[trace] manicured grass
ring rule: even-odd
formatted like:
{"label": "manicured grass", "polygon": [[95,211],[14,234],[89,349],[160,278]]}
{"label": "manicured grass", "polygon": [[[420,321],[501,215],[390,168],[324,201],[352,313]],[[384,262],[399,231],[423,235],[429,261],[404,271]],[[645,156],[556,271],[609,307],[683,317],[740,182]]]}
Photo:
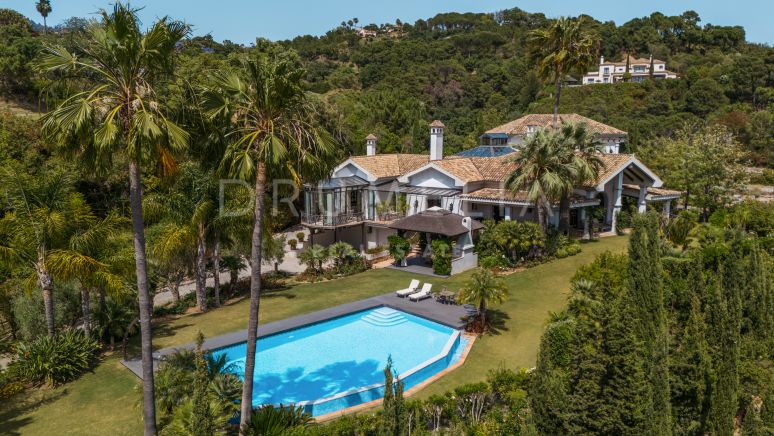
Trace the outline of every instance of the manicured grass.
{"label": "manicured grass", "polygon": [[[534,367],[540,336],[549,311],[560,311],[565,305],[569,289],[569,281],[578,266],[589,262],[602,251],[623,251],[628,240],[624,237],[612,237],[584,245],[581,254],[535,267],[506,277],[511,294],[508,301],[495,309],[504,314],[499,334],[485,336],[478,339],[463,366],[418,393],[421,398],[448,390],[458,385],[483,379],[489,369],[502,365],[511,368]],[[0,434],[118,434],[138,434],[142,432],[139,381],[119,364],[118,357],[107,357],[93,372],[61,388],[30,391],[0,405]],[[469,273],[446,279],[435,279],[388,269],[381,269],[329,282],[297,285],[287,289],[267,293],[262,301],[260,322],[265,323],[381,294],[404,286],[412,278],[432,282],[435,286],[456,289],[467,279]],[[246,328],[247,300],[239,300],[205,314],[198,314],[158,323],[154,331],[154,347],[163,348],[191,342],[200,330],[208,337]]]}

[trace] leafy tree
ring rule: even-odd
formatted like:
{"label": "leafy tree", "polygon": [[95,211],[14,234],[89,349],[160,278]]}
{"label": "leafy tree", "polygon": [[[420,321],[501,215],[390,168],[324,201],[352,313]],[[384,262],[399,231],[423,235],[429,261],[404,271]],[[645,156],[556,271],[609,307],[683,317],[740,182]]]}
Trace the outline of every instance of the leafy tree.
{"label": "leafy tree", "polygon": [[529,222],[507,221],[502,221],[492,228],[492,234],[497,244],[510,252],[512,260],[516,262],[522,257],[529,256],[533,256],[546,245],[546,238],[545,234],[538,224]]}
{"label": "leafy tree", "polygon": [[389,235],[388,238],[388,247],[390,255],[395,261],[399,264],[408,256],[410,248],[410,243],[404,238],[400,236],[396,235]]}
{"label": "leafy tree", "polygon": [[585,74],[595,61],[594,54],[598,44],[593,35],[585,31],[584,27],[585,21],[583,17],[575,18],[560,17],[552,22],[547,28],[533,30],[529,35],[530,58],[538,65],[538,71],[543,78],[552,80],[555,85],[553,120],[556,124],[558,120],[559,106],[562,83],[566,74],[576,73]]}
{"label": "leafy tree", "polygon": [[433,270],[434,273],[440,275],[450,275],[452,267],[452,251],[449,242],[444,239],[434,239],[431,244],[433,254],[432,258]]}
{"label": "leafy tree", "polygon": [[283,262],[285,254],[286,236],[281,234],[280,236],[266,240],[262,246],[263,252],[262,257],[262,261],[267,264],[273,265],[274,271],[277,272],[279,265]]}
{"label": "leafy tree", "polygon": [[482,328],[486,328],[487,324],[487,318],[486,314],[489,306],[503,303],[508,299],[509,292],[504,282],[491,271],[487,269],[479,268],[473,272],[470,279],[459,292],[457,298],[460,303],[475,305],[478,309],[478,317]]}
{"label": "leafy tree", "polygon": [[171,70],[176,45],[189,31],[188,25],[165,18],[153,24],[147,32],[142,33],[136,11],[121,3],[115,3],[112,12],[101,10],[99,23],[88,28],[85,42],[74,54],[61,46],[47,46],[41,61],[41,67],[44,71],[64,73],[90,80],[91,88],[74,94],[43,118],[43,127],[56,142],[81,155],[94,168],[104,168],[109,164],[113,153],[127,156],[130,185],[130,197],[139,303],[143,365],[144,429],[146,435],[156,434],[156,424],[153,382],[151,328],[150,320],[152,303],[148,290],[147,267],[142,209],[141,165],[152,157],[160,157],[160,162],[168,168],[172,163],[171,150],[180,150],[186,146],[187,134],[163,115],[164,104],[153,91],[153,86],[160,76]]}
{"label": "leafy tree", "polygon": [[702,117],[706,116],[727,103],[723,88],[714,79],[708,78],[701,78],[691,85],[686,98],[686,110]]}
{"label": "leafy tree", "polygon": [[742,168],[744,155],[739,145],[724,128],[716,126],[693,129],[687,127],[679,130],[673,138],[666,138],[660,141],[658,153],[655,147],[643,152],[651,163],[651,167],[660,174],[669,186],[685,191],[684,203],[693,206],[700,208],[702,221],[706,221],[712,212],[727,205],[733,192],[743,183],[746,177]]}

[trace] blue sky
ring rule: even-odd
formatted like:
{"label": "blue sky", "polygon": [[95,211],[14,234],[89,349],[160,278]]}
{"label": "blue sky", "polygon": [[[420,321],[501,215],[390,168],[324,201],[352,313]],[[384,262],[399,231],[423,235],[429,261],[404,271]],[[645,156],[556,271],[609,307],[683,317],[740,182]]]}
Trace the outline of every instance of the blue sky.
{"label": "blue sky", "polygon": [[[741,25],[745,27],[748,41],[774,44],[774,27],[770,24],[774,13],[774,0],[736,0],[731,2],[715,0],[652,0],[648,1],[596,0],[589,1],[567,0],[524,0],[520,1],[486,0],[247,0],[202,1],[198,0],[132,0],[134,7],[145,7],[140,16],[147,22],[156,17],[167,15],[193,25],[195,34],[211,33],[216,40],[230,39],[235,42],[249,44],[258,36],[274,40],[285,39],[304,34],[320,35],[347,19],[357,17],[361,24],[392,22],[397,18],[408,22],[430,17],[440,12],[490,12],[507,8],[518,7],[529,12],[542,12],[551,17],[585,13],[601,20],[612,20],[620,24],[632,18],[645,16],[656,10],[673,16],[691,8],[700,14],[703,24],[710,23],[718,25]],[[100,8],[110,5],[110,0],[52,0],[53,11],[47,20],[53,25],[70,16],[87,16]],[[0,7],[16,9],[34,20],[42,22],[34,7],[35,0],[1,0]]]}

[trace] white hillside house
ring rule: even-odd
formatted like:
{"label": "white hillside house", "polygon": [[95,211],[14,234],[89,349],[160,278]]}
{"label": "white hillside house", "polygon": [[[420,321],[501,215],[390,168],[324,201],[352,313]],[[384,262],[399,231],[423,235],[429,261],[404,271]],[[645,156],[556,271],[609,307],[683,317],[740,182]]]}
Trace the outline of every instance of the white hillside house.
{"label": "white hillside house", "polygon": [[[678,76],[671,71],[667,70],[665,62],[657,59],[653,59],[651,55],[648,59],[642,58],[635,58],[628,55],[628,72],[631,76],[631,82],[640,82],[651,77],[651,66],[652,68],[652,79],[674,79]],[[597,71],[592,71],[585,74],[582,79],[581,84],[584,85],[602,83],[612,83],[624,80],[624,74],[627,73],[627,61],[616,62],[608,61],[602,55]]]}

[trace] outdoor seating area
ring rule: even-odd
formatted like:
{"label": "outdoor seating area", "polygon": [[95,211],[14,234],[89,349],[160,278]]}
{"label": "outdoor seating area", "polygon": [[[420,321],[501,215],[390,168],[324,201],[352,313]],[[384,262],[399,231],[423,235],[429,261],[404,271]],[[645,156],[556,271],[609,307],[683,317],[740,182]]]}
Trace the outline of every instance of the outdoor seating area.
{"label": "outdoor seating area", "polygon": [[419,280],[413,279],[407,288],[396,291],[396,296],[400,298],[407,298],[411,301],[420,301],[429,298],[434,298],[438,303],[445,304],[457,305],[457,292],[449,291],[445,286],[440,292],[432,292],[432,284],[426,283],[419,290]]}

